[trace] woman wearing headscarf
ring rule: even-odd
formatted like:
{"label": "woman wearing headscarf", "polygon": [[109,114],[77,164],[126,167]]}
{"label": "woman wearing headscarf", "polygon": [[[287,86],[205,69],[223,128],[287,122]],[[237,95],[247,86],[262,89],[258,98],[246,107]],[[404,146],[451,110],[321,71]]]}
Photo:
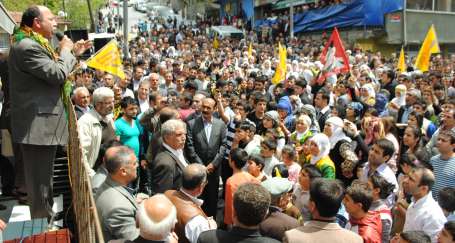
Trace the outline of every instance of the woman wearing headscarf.
{"label": "woman wearing headscarf", "polygon": [[340,179],[344,182],[347,182],[347,178],[343,176],[341,168],[341,164],[344,162],[344,158],[342,156],[340,151],[350,150],[354,150],[351,142],[353,141],[348,137],[343,130],[344,126],[344,123],[342,119],[338,117],[330,117],[326,122],[323,132],[329,139],[330,145],[330,150],[329,155],[330,159],[334,162],[336,170],[336,178]]}
{"label": "woman wearing headscarf", "polygon": [[269,78],[271,78],[274,73],[271,67],[272,65],[271,66],[271,61],[267,59],[267,60],[264,61],[262,65],[262,71],[261,69],[262,74],[268,77]]}
{"label": "woman wearing headscarf", "polygon": [[309,159],[310,163],[316,166],[316,167],[321,173],[323,178],[335,179],[335,175],[336,171],[333,161],[329,158],[330,146],[329,138],[323,133],[320,133],[313,136],[310,140],[310,155]]}
{"label": "woman wearing headscarf", "polygon": [[388,105],[388,110],[390,115],[395,116],[397,116],[399,108],[406,105],[405,99],[407,90],[406,86],[402,84],[395,86],[395,98],[392,99]]}
{"label": "woman wearing headscarf", "polygon": [[376,96],[376,93],[373,84],[369,83],[365,83],[361,88],[360,93],[360,102],[369,107],[374,107],[376,100],[375,101]]}

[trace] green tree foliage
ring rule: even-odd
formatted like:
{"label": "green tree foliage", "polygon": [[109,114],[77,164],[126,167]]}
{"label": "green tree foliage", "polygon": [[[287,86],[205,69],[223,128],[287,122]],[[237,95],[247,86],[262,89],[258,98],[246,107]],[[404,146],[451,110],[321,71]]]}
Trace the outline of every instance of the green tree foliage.
{"label": "green tree foliage", "polygon": [[[65,0],[65,9],[67,13],[67,19],[71,22],[70,29],[84,29],[89,27],[90,23],[90,17],[88,9],[87,0]],[[8,11],[17,11],[21,12],[25,10],[28,6],[35,4],[40,5],[46,5],[56,15],[58,11],[63,10],[63,0],[0,0]],[[96,19],[98,9],[105,4],[106,0],[90,0],[92,7],[93,13]]]}
{"label": "green tree foliage", "polygon": [[[90,22],[90,17],[87,2],[87,0],[66,0],[66,10],[68,14],[68,18],[72,23],[70,27],[72,29],[82,29],[89,28]],[[90,0],[91,2],[93,12],[95,20],[97,17],[97,10],[105,4],[105,0]]]}

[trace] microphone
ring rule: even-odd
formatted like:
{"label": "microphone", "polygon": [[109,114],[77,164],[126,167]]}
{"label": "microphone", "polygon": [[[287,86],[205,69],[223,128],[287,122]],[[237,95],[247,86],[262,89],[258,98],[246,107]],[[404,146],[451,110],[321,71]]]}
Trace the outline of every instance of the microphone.
{"label": "microphone", "polygon": [[58,41],[62,41],[63,37],[64,39],[64,34],[62,32],[58,31],[55,33],[55,35],[58,40]]}

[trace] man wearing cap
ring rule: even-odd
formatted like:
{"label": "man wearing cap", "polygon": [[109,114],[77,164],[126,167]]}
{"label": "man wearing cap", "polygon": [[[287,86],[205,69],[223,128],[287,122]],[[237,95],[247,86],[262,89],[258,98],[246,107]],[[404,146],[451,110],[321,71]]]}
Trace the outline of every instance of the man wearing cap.
{"label": "man wearing cap", "polygon": [[261,183],[261,185],[269,191],[271,195],[271,203],[268,214],[267,214],[265,219],[261,222],[259,226],[261,234],[281,241],[284,237],[284,233],[288,230],[290,230],[298,227],[299,225],[298,221],[294,218],[289,216],[282,212],[282,208],[286,207],[288,200],[288,194],[292,189],[292,182],[285,178],[273,177]]}

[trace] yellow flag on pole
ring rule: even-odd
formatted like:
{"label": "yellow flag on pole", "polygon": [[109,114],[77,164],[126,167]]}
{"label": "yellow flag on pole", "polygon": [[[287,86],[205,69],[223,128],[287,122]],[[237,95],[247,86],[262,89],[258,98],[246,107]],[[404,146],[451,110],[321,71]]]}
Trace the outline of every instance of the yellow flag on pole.
{"label": "yellow flag on pole", "polygon": [[286,77],[286,63],[287,55],[286,48],[281,46],[280,42],[279,45],[278,49],[279,61],[279,65],[278,63],[273,79],[272,77],[272,82],[273,84],[277,84],[284,80]]}
{"label": "yellow flag on pole", "polygon": [[404,50],[402,46],[398,62],[398,64],[397,68],[401,73],[406,72],[406,68],[405,59]]}
{"label": "yellow flag on pole", "polygon": [[427,71],[429,70],[430,60],[431,54],[438,53],[440,52],[440,50],[434,25],[431,25],[431,26],[427,34],[419,52],[415,63],[415,67],[423,72]]}
{"label": "yellow flag on pole", "polygon": [[216,49],[220,48],[219,47],[219,42],[217,36],[217,34],[215,34],[213,42],[213,47]]}
{"label": "yellow flag on pole", "polygon": [[123,66],[118,49],[117,43],[114,39],[107,44],[86,62],[87,66],[110,73],[117,76],[122,79],[126,78],[123,70]]}
{"label": "yellow flag on pole", "polygon": [[248,57],[250,58],[252,55],[252,43],[250,42],[248,50]]}

